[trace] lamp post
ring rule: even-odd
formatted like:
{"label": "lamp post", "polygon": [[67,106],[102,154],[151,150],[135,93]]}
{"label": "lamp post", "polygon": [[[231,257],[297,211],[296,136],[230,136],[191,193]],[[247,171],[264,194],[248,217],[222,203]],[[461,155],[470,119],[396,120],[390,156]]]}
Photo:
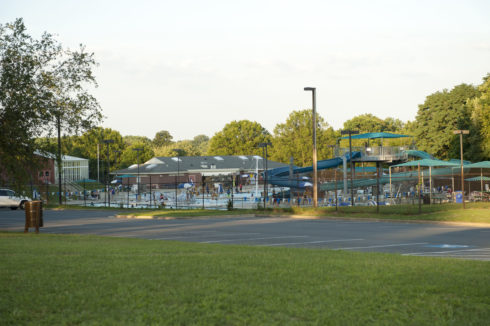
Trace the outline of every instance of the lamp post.
{"label": "lamp post", "polygon": [[60,113],[58,113],[57,116],[57,126],[58,146],[58,156],[57,162],[58,170],[58,183],[59,205],[62,205],[62,199],[61,188],[62,188],[61,184],[62,172],[61,170],[62,164],[61,141],[61,120]]}
{"label": "lamp post", "polygon": [[456,130],[452,132],[455,134],[459,134],[460,136],[460,150],[461,170],[461,179],[462,193],[462,197],[463,209],[465,209],[465,205],[464,188],[464,178],[463,159],[463,134],[469,134],[469,130]]}
{"label": "lamp post", "polygon": [[175,206],[177,210],[178,208],[178,181],[180,177],[180,155],[181,149],[176,149],[178,148],[172,150],[177,153],[177,174],[175,182]]}
{"label": "lamp post", "polygon": [[354,191],[353,187],[354,171],[352,155],[352,149],[351,136],[354,134],[359,134],[359,131],[349,130],[342,130],[341,133],[342,135],[347,134],[349,135],[349,153],[350,159],[351,179],[351,205],[354,206]]}
{"label": "lamp post", "polygon": [[263,148],[265,151],[264,158],[265,162],[264,179],[264,210],[266,207],[267,187],[267,176],[268,164],[267,155],[268,157],[267,151],[267,147],[272,145],[271,142],[262,142],[264,143],[259,143],[258,146],[259,148]]}
{"label": "lamp post", "polygon": [[106,186],[106,195],[107,199],[106,206],[107,204],[110,208],[110,196],[109,192],[110,168],[110,159],[109,144],[114,143],[114,140],[110,139],[109,139],[102,141],[106,144],[107,148],[107,167]]}
{"label": "lamp post", "polygon": [[316,209],[318,206],[318,193],[317,188],[318,184],[317,165],[317,159],[316,136],[316,88],[312,87],[305,87],[304,90],[312,92],[312,115],[313,145],[313,154],[312,152],[313,158],[313,205]]}
{"label": "lamp post", "polygon": [[136,151],[137,155],[137,201],[139,200],[140,192],[140,180],[139,163],[139,152],[144,150],[142,149],[144,148],[133,148],[133,151]]}

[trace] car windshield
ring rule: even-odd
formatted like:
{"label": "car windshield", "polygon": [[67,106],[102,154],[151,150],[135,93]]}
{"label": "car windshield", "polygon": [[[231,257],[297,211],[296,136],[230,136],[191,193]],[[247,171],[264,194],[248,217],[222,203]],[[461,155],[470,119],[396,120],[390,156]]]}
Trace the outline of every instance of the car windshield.
{"label": "car windshield", "polygon": [[15,196],[15,192],[11,190],[7,190],[7,195],[10,197],[14,197]]}

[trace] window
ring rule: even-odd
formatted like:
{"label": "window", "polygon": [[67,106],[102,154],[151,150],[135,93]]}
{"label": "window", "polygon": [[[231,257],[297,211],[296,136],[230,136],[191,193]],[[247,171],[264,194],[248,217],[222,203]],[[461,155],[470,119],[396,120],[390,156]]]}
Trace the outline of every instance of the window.
{"label": "window", "polygon": [[49,176],[49,171],[45,171],[45,176]]}

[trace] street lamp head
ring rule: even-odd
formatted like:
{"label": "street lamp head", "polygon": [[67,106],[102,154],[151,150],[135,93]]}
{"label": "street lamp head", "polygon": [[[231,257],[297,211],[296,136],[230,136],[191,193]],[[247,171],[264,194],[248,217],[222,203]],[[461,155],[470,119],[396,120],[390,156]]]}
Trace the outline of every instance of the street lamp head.
{"label": "street lamp head", "polygon": [[260,143],[257,145],[260,149],[261,148],[269,146],[272,146],[272,143],[270,142],[262,142],[264,143]]}
{"label": "street lamp head", "polygon": [[453,134],[469,134],[469,130],[455,130],[454,129]]}
{"label": "street lamp head", "polygon": [[350,134],[350,135],[359,134],[359,131],[357,130],[342,130],[341,133],[341,135]]}
{"label": "street lamp head", "polygon": [[114,141],[113,139],[107,139],[102,141],[107,144],[111,144],[115,142]]}
{"label": "street lamp head", "polygon": [[314,91],[317,89],[314,87],[304,87],[304,91]]}
{"label": "street lamp head", "polygon": [[131,150],[135,151],[140,152],[138,151],[143,151],[143,148],[134,148]]}

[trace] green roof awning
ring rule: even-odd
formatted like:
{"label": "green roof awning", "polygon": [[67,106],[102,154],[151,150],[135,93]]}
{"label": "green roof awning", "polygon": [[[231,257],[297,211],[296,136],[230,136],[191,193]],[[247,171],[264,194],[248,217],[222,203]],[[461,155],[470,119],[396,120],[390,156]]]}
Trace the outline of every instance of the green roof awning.
{"label": "green roof awning", "polygon": [[465,167],[470,168],[490,168],[490,161],[481,161],[483,162],[479,162],[471,164],[465,165]]}
{"label": "green roof awning", "polygon": [[117,178],[131,178],[136,177],[136,176],[129,174],[123,174],[125,175],[117,176]]}
{"label": "green roof awning", "polygon": [[476,176],[478,177],[474,177],[466,179],[464,180],[468,181],[490,181],[490,177],[482,176]]}
{"label": "green roof awning", "polygon": [[[398,138],[413,137],[409,135],[394,134],[392,133],[381,132],[377,132],[375,133],[368,133],[353,135],[352,134],[351,139],[367,139],[386,138]],[[349,135],[341,138],[342,139],[349,139]]]}
{"label": "green roof awning", "polygon": [[399,167],[414,166],[418,166],[420,163],[420,166],[429,167],[445,167],[443,166],[449,167],[449,166],[453,167],[458,166],[458,164],[444,161],[440,160],[426,159],[421,159],[423,160],[412,161],[400,164],[394,165],[391,167]]}

